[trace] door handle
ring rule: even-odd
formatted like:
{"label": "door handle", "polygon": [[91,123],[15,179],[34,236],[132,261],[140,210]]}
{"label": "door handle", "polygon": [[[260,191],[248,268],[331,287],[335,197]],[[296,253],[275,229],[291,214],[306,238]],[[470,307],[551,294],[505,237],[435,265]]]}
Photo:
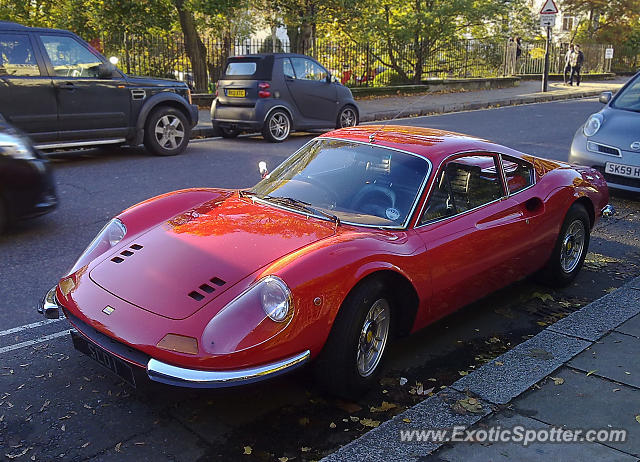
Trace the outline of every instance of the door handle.
{"label": "door handle", "polygon": [[63,82],[61,83],[57,83],[56,86],[57,88],[67,90],[75,90],[75,86],[74,83],[70,82]]}

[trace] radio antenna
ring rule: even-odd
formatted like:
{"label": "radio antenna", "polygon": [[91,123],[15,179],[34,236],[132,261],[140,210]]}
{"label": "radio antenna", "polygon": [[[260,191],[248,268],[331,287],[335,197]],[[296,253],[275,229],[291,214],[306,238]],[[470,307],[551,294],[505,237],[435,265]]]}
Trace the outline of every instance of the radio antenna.
{"label": "radio antenna", "polygon": [[400,110],[395,116],[390,119],[386,120],[382,126],[376,131],[369,135],[369,143],[375,143],[375,137],[378,133],[383,132],[387,125],[388,125],[399,117],[403,113],[407,111],[423,100],[425,98],[432,95],[432,93],[426,93],[418,98],[408,105]]}

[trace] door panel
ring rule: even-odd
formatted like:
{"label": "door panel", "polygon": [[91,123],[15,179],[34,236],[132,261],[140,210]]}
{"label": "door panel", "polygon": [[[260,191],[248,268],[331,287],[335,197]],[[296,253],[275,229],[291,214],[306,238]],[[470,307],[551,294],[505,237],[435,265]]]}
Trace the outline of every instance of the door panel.
{"label": "door panel", "polygon": [[312,60],[305,58],[295,58],[290,58],[295,72],[295,78],[285,77],[286,83],[299,111],[305,118],[320,120],[327,122],[335,122],[338,110],[337,93],[335,83],[327,83],[326,78],[328,74],[326,70]]}
{"label": "door panel", "polygon": [[8,32],[0,34],[0,113],[11,123],[37,141],[54,141],[57,136],[57,106],[56,97],[51,78],[47,76],[43,63],[39,60],[29,34]]}
{"label": "door panel", "polygon": [[103,61],[85,46],[70,36],[50,34],[41,34],[40,38],[50,62],[53,75],[52,79],[58,102],[58,115],[60,136],[61,140],[91,139],[109,137],[126,137],[129,131],[131,108],[131,96],[125,80],[122,76],[104,79],[98,78],[98,68]]}

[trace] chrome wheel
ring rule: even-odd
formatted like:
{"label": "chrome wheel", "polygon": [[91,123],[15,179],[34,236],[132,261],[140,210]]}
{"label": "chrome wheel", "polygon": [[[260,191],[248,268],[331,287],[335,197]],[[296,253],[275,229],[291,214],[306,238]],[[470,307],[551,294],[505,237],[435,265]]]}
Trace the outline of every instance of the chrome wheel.
{"label": "chrome wheel", "polygon": [[585,246],[586,232],[584,223],[580,220],[575,220],[568,227],[562,242],[562,245],[560,255],[560,264],[564,273],[571,273],[578,265],[581,259],[583,251]]}
{"label": "chrome wheel", "polygon": [[282,141],[288,137],[290,132],[291,125],[289,119],[286,114],[281,112],[277,112],[271,116],[269,120],[269,131],[274,140],[278,141]]}
{"label": "chrome wheel", "polygon": [[169,114],[160,117],[156,123],[154,131],[157,143],[163,148],[168,149],[176,149],[181,145],[185,137],[185,132],[184,127],[180,119],[174,115]]}
{"label": "chrome wheel", "polygon": [[387,341],[390,328],[390,306],[386,299],[379,299],[373,303],[366,316],[360,333],[356,358],[358,371],[362,377],[368,377],[375,371],[383,355]]}
{"label": "chrome wheel", "polygon": [[340,128],[351,127],[357,125],[357,116],[355,110],[349,107],[347,107],[341,112],[339,122]]}

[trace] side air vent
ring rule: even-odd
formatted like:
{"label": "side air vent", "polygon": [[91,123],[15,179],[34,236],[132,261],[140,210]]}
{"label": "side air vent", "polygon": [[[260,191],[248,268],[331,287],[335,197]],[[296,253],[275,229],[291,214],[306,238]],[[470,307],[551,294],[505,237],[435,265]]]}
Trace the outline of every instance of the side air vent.
{"label": "side air vent", "polygon": [[204,299],[206,297],[200,293],[196,291],[193,291],[189,293],[188,296],[197,301],[200,301]]}
{"label": "side air vent", "polygon": [[122,252],[121,251],[121,255],[126,256],[130,256],[134,254],[132,251],[126,250]]}
{"label": "side air vent", "polygon": [[204,284],[200,286],[199,289],[207,293],[211,293],[215,291],[215,289],[207,284]]}
{"label": "side air vent", "polygon": [[120,263],[124,261],[124,259],[119,257],[115,257],[110,260],[115,263]]}
{"label": "side air vent", "polygon": [[[127,257],[134,255],[135,251],[141,250],[144,246],[137,244],[132,244],[129,249],[126,249],[120,252],[120,256],[116,256],[110,260],[115,263],[120,263],[124,261],[124,258],[120,257],[122,256]],[[131,249],[133,250],[128,250]]]}
{"label": "side air vent", "polygon": [[138,89],[135,89],[131,90],[132,99],[135,100],[141,100],[145,98],[146,97],[146,93],[145,90]]}
{"label": "side air vent", "polygon": [[138,244],[134,244],[130,246],[131,249],[136,250],[140,250],[144,247],[143,246]]}

